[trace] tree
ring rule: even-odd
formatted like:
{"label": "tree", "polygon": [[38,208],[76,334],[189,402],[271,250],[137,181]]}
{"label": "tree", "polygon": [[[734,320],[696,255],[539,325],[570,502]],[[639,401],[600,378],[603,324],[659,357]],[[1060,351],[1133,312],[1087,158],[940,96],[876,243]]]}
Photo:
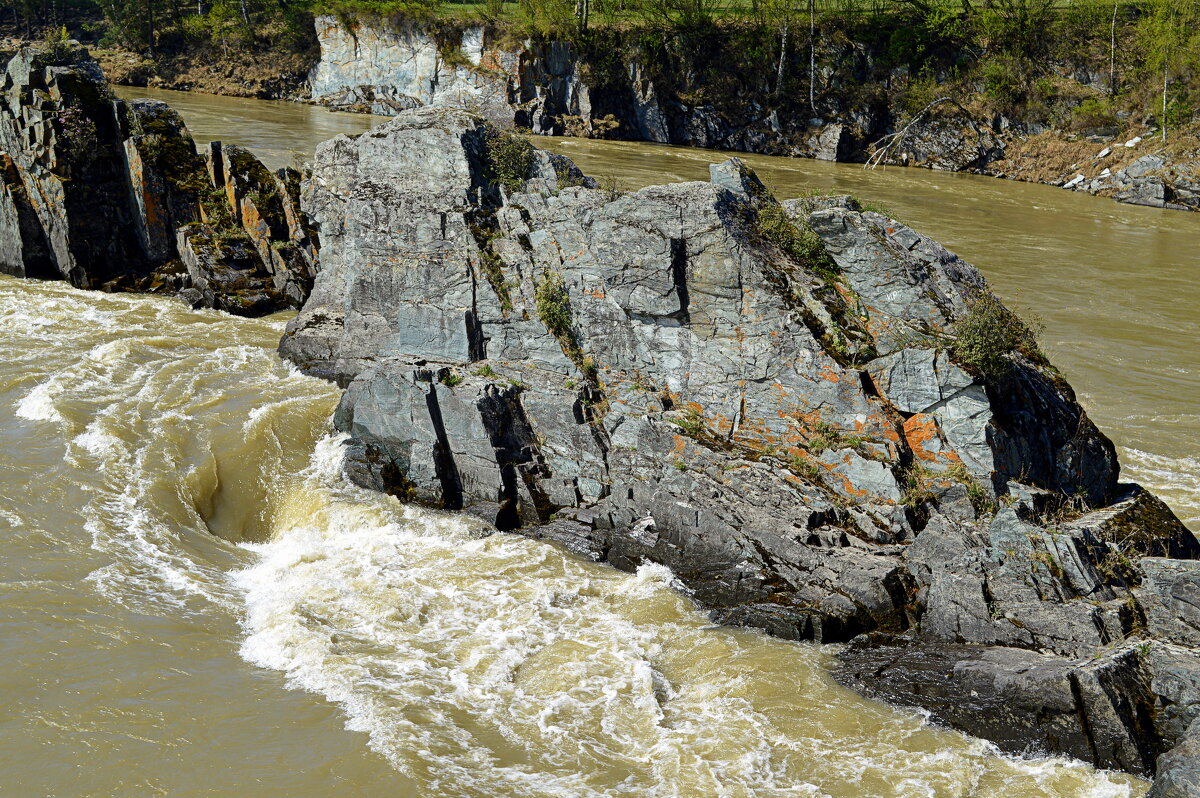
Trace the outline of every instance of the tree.
{"label": "tree", "polygon": [[1150,74],[1162,76],[1161,134],[1163,143],[1167,141],[1170,80],[1196,68],[1200,61],[1200,0],[1152,0],[1148,13],[1142,18],[1138,31],[1138,37],[1145,53],[1145,65]]}
{"label": "tree", "polygon": [[696,30],[711,25],[716,14],[721,10],[724,0],[640,0],[637,4],[641,17],[670,29]]}
{"label": "tree", "polygon": [[1116,39],[1116,23],[1119,4],[1119,0],[1114,0],[1112,14],[1110,29],[1110,96],[1115,97],[1116,93],[1116,74],[1115,61]]}
{"label": "tree", "polygon": [[774,91],[777,95],[782,91],[789,44],[798,14],[797,4],[800,0],[755,0],[753,7],[758,23],[764,30],[775,29],[778,33],[778,48],[776,62]]}

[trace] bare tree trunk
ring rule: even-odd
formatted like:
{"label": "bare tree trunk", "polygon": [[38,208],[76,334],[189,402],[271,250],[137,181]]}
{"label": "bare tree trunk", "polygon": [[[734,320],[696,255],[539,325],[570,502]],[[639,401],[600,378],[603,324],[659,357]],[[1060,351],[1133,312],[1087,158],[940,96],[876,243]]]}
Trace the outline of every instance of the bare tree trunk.
{"label": "bare tree trunk", "polygon": [[244,22],[248,30],[250,29],[250,22],[247,9],[246,0],[240,0],[240,7]]}
{"label": "bare tree trunk", "polygon": [[1115,26],[1118,8],[1118,3],[1114,0],[1110,36],[1110,96],[1115,97],[1116,91],[1115,50]]}
{"label": "bare tree trunk", "polygon": [[155,12],[153,0],[147,0],[146,5],[147,29],[147,42],[149,50],[149,54],[152,58],[155,54],[155,29],[154,22]]}
{"label": "bare tree trunk", "polygon": [[815,0],[809,0],[810,22],[810,63],[809,86],[809,101],[810,111],[815,117],[815,9]]}
{"label": "bare tree trunk", "polygon": [[1164,76],[1162,102],[1162,140],[1165,145],[1167,139],[1167,108],[1168,86],[1168,78],[1169,72],[1167,67],[1164,67]]}
{"label": "bare tree trunk", "polygon": [[781,33],[781,40],[779,57],[777,67],[775,90],[776,95],[781,91],[784,74],[785,61],[789,32],[789,25],[785,21]]}

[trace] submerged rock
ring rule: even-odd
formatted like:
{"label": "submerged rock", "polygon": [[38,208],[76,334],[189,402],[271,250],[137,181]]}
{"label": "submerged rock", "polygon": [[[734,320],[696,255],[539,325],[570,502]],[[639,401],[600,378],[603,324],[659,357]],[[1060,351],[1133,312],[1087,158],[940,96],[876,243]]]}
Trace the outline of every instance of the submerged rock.
{"label": "submerged rock", "polygon": [[[274,176],[248,152],[229,147],[236,157],[222,158],[219,144],[209,149],[209,160],[199,155],[181,117],[162,101],[114,99],[95,61],[75,42],[48,47],[26,46],[11,56],[6,68],[0,104],[0,271],[18,276],[68,280],[79,288],[178,292],[188,303],[253,316],[303,304],[315,273],[316,239],[298,205],[298,174],[286,171]],[[239,240],[254,244],[234,253],[227,243],[222,250],[212,242]]]}
{"label": "submerged rock", "polygon": [[357,483],[425,505],[474,513],[503,529],[548,540],[629,571],[646,562],[665,564],[713,618],[796,639],[849,642],[842,677],[865,692],[931,709],[940,719],[1021,751],[1031,744],[1133,772],[1150,773],[1199,712],[1192,647],[1197,623],[1193,564],[1200,546],[1163,503],[1136,486],[1119,484],[1116,453],[1042,354],[1022,344],[985,362],[959,351],[957,331],[990,297],[980,272],[933,241],[844,197],[778,203],[737,159],[712,166],[712,179],[619,193],[598,189],[565,159],[534,150],[463,111],[425,107],[357,137],[340,136],[319,146],[302,204],[322,235],[322,268],[306,306],[288,326],[280,351],[301,368],[345,386],[335,424],[350,435],[346,470]]}

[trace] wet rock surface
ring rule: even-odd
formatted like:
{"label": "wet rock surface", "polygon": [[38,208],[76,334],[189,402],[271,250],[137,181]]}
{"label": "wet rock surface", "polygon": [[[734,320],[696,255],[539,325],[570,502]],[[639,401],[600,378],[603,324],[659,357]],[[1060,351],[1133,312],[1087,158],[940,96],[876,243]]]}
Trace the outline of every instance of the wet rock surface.
{"label": "wet rock surface", "polygon": [[176,293],[191,304],[249,316],[302,305],[316,272],[316,236],[298,205],[300,174],[286,170],[273,175],[247,151],[213,145],[202,157],[178,114],[164,103],[150,100],[123,101],[113,97],[95,61],[75,42],[52,46],[27,46],[12,55],[6,66],[0,109],[0,170],[0,271],[19,276],[69,280],[76,287]]}
{"label": "wet rock surface", "polygon": [[1196,658],[1198,541],[1159,500],[1135,485],[1121,484],[1114,448],[1077,403],[1070,388],[1037,351],[1008,351],[987,371],[959,351],[957,333],[988,292],[980,272],[940,245],[892,219],[862,210],[850,197],[778,202],[737,159],[713,166],[710,181],[657,186],[626,194],[599,189],[565,159],[515,144],[479,117],[447,108],[420,108],[358,137],[340,136],[319,146],[301,204],[322,235],[322,272],[279,348],[301,368],[345,387],[335,424],[350,435],[346,470],[357,483],[423,504],[473,513],[505,530],[559,543],[580,554],[630,571],[649,561],[669,566],[685,589],[720,622],[752,626],[786,638],[848,643],[839,677],[866,693],[929,709],[940,719],[1015,750],[1062,751],[1106,767],[1151,775],[1157,765],[1182,785],[1191,777],[1187,730],[1200,710]]}

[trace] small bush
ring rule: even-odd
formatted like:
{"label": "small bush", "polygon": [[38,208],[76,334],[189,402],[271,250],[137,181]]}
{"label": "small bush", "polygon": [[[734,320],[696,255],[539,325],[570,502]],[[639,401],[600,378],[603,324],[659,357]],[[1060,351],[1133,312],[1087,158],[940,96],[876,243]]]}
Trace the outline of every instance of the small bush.
{"label": "small bush", "polygon": [[76,163],[84,163],[92,158],[98,145],[98,136],[96,124],[78,106],[66,105],[57,114],[58,125],[68,157]]}
{"label": "small bush", "polygon": [[606,202],[613,202],[625,195],[627,193],[623,183],[614,173],[610,173],[599,181],[599,185],[600,189],[604,194]]}
{"label": "small bush", "polygon": [[917,463],[900,473],[900,485],[902,494],[901,503],[912,510],[935,499],[935,495],[929,486],[927,480],[928,474],[925,468]]}
{"label": "small bush", "polygon": [[979,516],[988,515],[993,515],[998,511],[998,506],[985,489],[973,476],[961,461],[953,464],[946,471],[946,476],[962,484],[965,488],[970,502]]}
{"label": "small bush", "polygon": [[473,372],[475,375],[490,378],[495,378],[499,376],[497,372],[488,364],[484,364]]}
{"label": "small bush", "polygon": [[954,325],[953,332],[956,338],[952,346],[952,351],[957,360],[969,369],[988,378],[1001,377],[1011,365],[1006,355],[1015,351],[1037,359],[1042,359],[1034,329],[1002,304],[990,292],[982,292],[974,297],[966,314]]}
{"label": "small bush", "polygon": [[1105,98],[1089,98],[1080,103],[1071,113],[1071,128],[1080,131],[1117,125],[1117,117],[1110,101]]}
{"label": "small bush", "polygon": [[1188,125],[1194,118],[1196,114],[1195,110],[1186,100],[1178,96],[1171,99],[1167,106],[1166,121],[1169,129],[1176,129]]}
{"label": "small bush", "polygon": [[1020,104],[1024,98],[1024,80],[1019,66],[1012,60],[998,58],[987,62],[983,67],[982,78],[985,93],[991,98],[1004,107],[1012,107]]}
{"label": "small bush", "polygon": [[889,207],[882,203],[867,201],[861,201],[854,199],[859,207],[861,212],[870,212],[878,214],[887,218],[895,220],[895,216]]}
{"label": "small bush", "polygon": [[513,311],[513,304],[510,292],[504,278],[501,259],[490,249],[486,247],[480,247],[480,264],[482,272],[498,298],[502,311],[506,313]]}
{"label": "small bush", "polygon": [[933,75],[923,74],[909,79],[907,83],[902,90],[900,104],[908,116],[912,117],[919,113],[942,94],[943,88]]}
{"label": "small bush", "polygon": [[569,296],[562,274],[548,269],[535,290],[535,301],[538,315],[549,332],[560,339],[570,339],[572,315]]}
{"label": "small bush", "polygon": [[707,426],[702,416],[699,405],[689,404],[682,414],[668,420],[673,424],[678,427],[686,434],[692,437],[699,437],[707,431]]}
{"label": "small bush", "polygon": [[798,227],[778,203],[768,202],[759,208],[755,220],[756,230],[762,238],[826,280],[834,279],[838,271],[836,264],[829,255],[821,239],[811,229]]}
{"label": "small bush", "polygon": [[838,428],[826,422],[817,422],[814,430],[807,443],[807,447],[811,452],[818,453],[829,450],[852,449],[857,449],[865,443],[864,438],[857,436],[847,436]]}
{"label": "small bush", "polygon": [[818,480],[820,476],[820,467],[814,462],[794,454],[788,456],[788,467],[795,473],[812,481]]}
{"label": "small bush", "polygon": [[490,173],[491,182],[502,185],[510,192],[520,191],[533,165],[534,148],[529,142],[517,135],[488,126],[484,138],[485,154]]}
{"label": "small bush", "polygon": [[460,374],[449,370],[445,375],[443,375],[440,381],[448,387],[455,387],[462,383],[464,379]]}

